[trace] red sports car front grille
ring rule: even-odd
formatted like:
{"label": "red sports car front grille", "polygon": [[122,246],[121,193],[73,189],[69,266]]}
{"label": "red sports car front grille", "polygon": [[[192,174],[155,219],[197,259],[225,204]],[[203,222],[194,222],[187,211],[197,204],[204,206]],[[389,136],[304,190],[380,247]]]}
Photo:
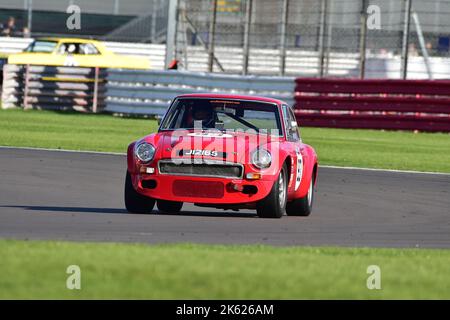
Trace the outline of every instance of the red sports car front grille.
{"label": "red sports car front grille", "polygon": [[210,181],[195,181],[179,180],[175,180],[172,187],[173,189],[173,194],[176,196],[189,197],[212,198],[222,198],[224,195],[224,185],[222,182]]}

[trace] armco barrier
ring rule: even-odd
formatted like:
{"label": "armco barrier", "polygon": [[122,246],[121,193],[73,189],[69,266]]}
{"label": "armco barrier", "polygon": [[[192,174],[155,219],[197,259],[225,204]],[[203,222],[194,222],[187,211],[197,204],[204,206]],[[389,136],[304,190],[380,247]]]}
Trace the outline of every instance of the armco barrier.
{"label": "armco barrier", "polygon": [[106,111],[115,113],[160,115],[164,114],[171,100],[179,94],[208,92],[259,95],[277,98],[293,104],[292,94],[295,85],[294,78],[284,77],[242,76],[207,73],[198,73],[172,70],[160,71],[126,70],[108,69]]}
{"label": "armco barrier", "polygon": [[436,131],[450,132],[450,80],[368,80],[346,79],[313,79],[297,78],[295,92],[296,114],[300,126],[344,128],[388,129],[405,130]]}
{"label": "armco barrier", "polygon": [[104,110],[105,76],[105,71],[98,68],[53,67],[43,66],[31,66],[5,65],[3,71],[4,79],[2,91],[2,108],[9,108],[17,106],[26,108],[40,109],[63,110],[74,110],[88,112],[98,112]]}
{"label": "armco barrier", "polygon": [[14,106],[25,106],[25,108],[60,109],[71,109],[94,112],[101,111],[122,114],[140,114],[160,116],[165,113],[170,102],[174,97],[181,94],[206,92],[255,95],[273,97],[295,105],[297,118],[301,126],[431,131],[450,132],[450,80],[380,80],[332,79],[248,76],[168,70],[163,71],[151,70],[132,70],[62,67],[23,66],[5,65],[4,72],[5,78],[2,95],[3,108]]}

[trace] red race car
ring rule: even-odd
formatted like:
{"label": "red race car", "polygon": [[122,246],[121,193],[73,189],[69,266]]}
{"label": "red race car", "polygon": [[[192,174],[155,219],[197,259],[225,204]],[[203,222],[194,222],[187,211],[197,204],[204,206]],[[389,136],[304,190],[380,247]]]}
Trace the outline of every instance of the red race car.
{"label": "red race car", "polygon": [[308,216],[312,209],[314,190],[318,167],[317,156],[313,148],[306,144],[302,143],[294,112],[285,102],[268,98],[249,96],[214,94],[189,94],[176,97],[162,120],[158,131],[130,144],[127,153],[127,169],[125,185],[125,204],[128,211],[134,213],[150,213],[156,203],[159,211],[173,213],[180,212],[185,201],[200,206],[234,210],[243,209],[255,209],[259,217],[270,218],[279,218],[284,214],[295,216]]}

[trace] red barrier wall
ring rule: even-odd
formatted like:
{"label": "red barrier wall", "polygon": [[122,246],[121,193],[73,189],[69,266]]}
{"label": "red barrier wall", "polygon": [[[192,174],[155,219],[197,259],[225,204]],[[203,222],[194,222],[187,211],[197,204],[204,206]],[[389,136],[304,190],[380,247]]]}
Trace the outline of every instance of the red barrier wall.
{"label": "red barrier wall", "polygon": [[374,80],[299,78],[296,79],[295,98],[296,103],[295,110],[298,122],[302,126],[346,128],[387,129],[402,130],[438,131],[450,132],[450,80],[390,80],[378,79]]}

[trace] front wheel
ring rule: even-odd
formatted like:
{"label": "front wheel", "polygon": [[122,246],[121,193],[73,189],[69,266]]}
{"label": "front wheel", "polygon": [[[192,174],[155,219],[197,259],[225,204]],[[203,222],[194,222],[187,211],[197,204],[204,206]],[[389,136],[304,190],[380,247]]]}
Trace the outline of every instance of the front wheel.
{"label": "front wheel", "polygon": [[314,177],[311,177],[308,192],[306,196],[302,198],[296,199],[288,203],[287,204],[286,208],[286,212],[288,216],[308,216],[311,214],[312,210],[314,195]]}
{"label": "front wheel", "polygon": [[262,218],[281,218],[285,211],[287,199],[287,168],[284,164],[279,175],[267,197],[263,199],[257,203],[257,215]]}
{"label": "front wheel", "polygon": [[164,213],[177,213],[181,211],[183,204],[183,202],[170,201],[162,200],[158,200],[157,203],[158,210]]}
{"label": "front wheel", "polygon": [[153,209],[155,203],[155,199],[141,195],[133,187],[130,173],[127,170],[125,182],[124,198],[125,202],[125,206],[128,212],[133,213],[137,213],[142,214],[151,213]]}

